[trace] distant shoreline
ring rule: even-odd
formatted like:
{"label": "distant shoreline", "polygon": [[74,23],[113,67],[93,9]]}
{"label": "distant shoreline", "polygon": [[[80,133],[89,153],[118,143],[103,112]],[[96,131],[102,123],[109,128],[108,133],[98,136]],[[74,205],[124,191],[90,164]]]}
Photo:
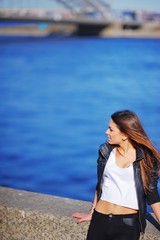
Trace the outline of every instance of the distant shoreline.
{"label": "distant shoreline", "polygon": [[[49,25],[45,28],[40,28],[38,25],[34,24],[33,25],[7,26],[0,26],[0,36],[22,36],[43,37],[56,34],[65,35],[69,36],[70,35],[76,35],[76,26],[74,25]],[[127,38],[160,38],[160,24],[156,23],[147,23],[141,28],[135,30],[131,29],[124,30],[119,24],[115,24],[109,27],[104,28],[100,33],[98,36],[100,37],[107,38],[116,38],[120,37]]]}

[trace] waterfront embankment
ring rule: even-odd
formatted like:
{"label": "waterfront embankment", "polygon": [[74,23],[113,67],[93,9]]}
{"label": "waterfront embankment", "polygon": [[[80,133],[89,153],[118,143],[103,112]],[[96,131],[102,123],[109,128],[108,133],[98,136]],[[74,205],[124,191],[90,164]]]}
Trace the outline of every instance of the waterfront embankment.
{"label": "waterfront embankment", "polygon": [[[89,211],[91,204],[90,202],[82,201],[66,198],[41,194],[25,191],[18,190],[9,188],[0,187],[0,232],[1,240],[29,240],[33,239],[38,240],[85,240],[88,227],[88,223],[82,223],[77,225],[76,219],[71,218],[71,214],[76,211],[85,212]],[[154,226],[147,222],[147,227],[145,235],[144,240],[160,240],[159,232]]]}
{"label": "waterfront embankment", "polygon": [[[26,25],[4,26],[0,26],[0,36],[31,36],[40,37],[52,35],[57,34],[70,36],[68,35],[76,35],[77,27],[76,25],[72,24],[51,24],[45,25],[47,26],[43,28],[40,24],[31,24],[30,25]],[[160,38],[160,23],[156,22],[147,22],[145,23],[140,27],[136,29],[123,29],[121,23],[116,22],[108,26],[98,33],[100,37],[113,38],[121,37],[132,38]]]}

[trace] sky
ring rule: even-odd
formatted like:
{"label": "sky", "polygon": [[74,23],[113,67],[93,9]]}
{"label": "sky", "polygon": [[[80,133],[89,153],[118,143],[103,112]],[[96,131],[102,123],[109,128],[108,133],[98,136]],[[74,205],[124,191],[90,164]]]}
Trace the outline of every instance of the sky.
{"label": "sky", "polygon": [[[110,5],[112,9],[122,10],[125,9],[139,10],[144,10],[160,12],[160,0],[103,0],[110,4]],[[7,7],[13,7],[17,6],[26,7],[26,4],[30,4],[34,7],[48,7],[48,8],[52,7],[56,7],[61,6],[56,3],[59,0],[55,1],[57,0],[0,0],[0,8]]]}
{"label": "sky", "polygon": [[109,3],[107,4],[110,4],[113,9],[130,9],[139,10],[137,9],[143,10],[156,11],[160,12],[160,0],[107,0],[105,1]]}

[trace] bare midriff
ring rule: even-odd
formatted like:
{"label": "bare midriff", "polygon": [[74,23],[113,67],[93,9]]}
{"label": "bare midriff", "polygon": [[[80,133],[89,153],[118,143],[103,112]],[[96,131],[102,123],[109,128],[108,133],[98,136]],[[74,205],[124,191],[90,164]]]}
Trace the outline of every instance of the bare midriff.
{"label": "bare midriff", "polygon": [[98,212],[105,214],[132,214],[137,213],[137,210],[130,208],[117,205],[103,200],[99,200],[96,206],[95,210]]}

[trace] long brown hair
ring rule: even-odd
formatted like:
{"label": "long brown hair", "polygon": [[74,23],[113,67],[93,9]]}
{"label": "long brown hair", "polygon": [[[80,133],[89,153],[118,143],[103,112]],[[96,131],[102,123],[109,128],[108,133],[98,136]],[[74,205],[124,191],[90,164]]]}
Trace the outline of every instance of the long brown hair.
{"label": "long brown hair", "polygon": [[157,165],[157,178],[159,173],[160,167],[160,156],[159,152],[148,137],[144,129],[143,128],[141,123],[138,117],[134,112],[128,110],[124,110],[122,111],[118,111],[112,114],[111,117],[113,121],[114,121],[121,132],[125,133],[128,137],[131,143],[135,148],[139,147],[144,150],[145,155],[144,160],[140,161],[140,165],[142,177],[143,184],[145,191],[149,191],[151,190],[149,186],[150,184],[151,178],[153,174],[152,173],[154,168],[155,162]]}

